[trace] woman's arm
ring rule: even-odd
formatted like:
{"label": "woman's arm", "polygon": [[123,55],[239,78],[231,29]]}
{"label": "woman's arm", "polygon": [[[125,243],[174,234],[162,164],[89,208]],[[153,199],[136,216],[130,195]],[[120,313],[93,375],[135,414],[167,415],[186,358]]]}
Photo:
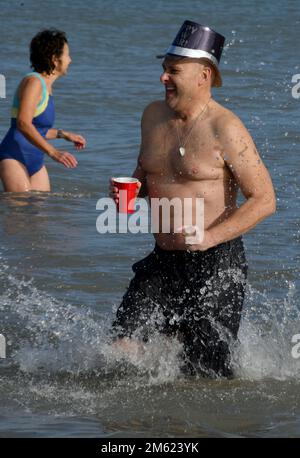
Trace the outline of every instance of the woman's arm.
{"label": "woman's arm", "polygon": [[46,139],[49,140],[60,138],[68,141],[73,142],[77,150],[85,148],[86,144],[86,141],[84,137],[78,134],[77,134],[60,129],[51,128],[53,129],[49,129],[46,135]]}
{"label": "woman's arm", "polygon": [[44,137],[48,140],[52,140],[60,137],[57,136],[58,130],[59,129],[52,128],[48,130],[46,136]]}
{"label": "woman's arm", "polygon": [[17,127],[28,140],[34,145],[55,160],[61,163],[67,167],[74,167],[77,165],[77,161],[74,156],[67,152],[61,152],[48,143],[38,131],[32,123],[32,121],[37,106],[42,96],[42,89],[41,82],[35,77],[27,77],[24,81],[20,88],[19,95],[20,104],[16,122],[17,122]]}

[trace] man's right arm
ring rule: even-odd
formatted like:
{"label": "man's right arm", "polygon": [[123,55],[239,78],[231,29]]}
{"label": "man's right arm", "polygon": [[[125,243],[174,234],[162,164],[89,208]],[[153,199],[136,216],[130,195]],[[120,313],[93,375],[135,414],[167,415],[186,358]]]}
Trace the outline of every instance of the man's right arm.
{"label": "man's right arm", "polygon": [[[157,108],[160,104],[160,102],[151,102],[145,109],[141,121],[141,143],[140,150],[138,158],[137,165],[131,177],[137,178],[140,182],[140,186],[137,191],[137,197],[144,198],[148,196],[147,179],[147,172],[143,168],[141,159],[148,147],[149,141],[149,136],[151,132],[154,119],[157,119]],[[119,198],[118,193],[118,189],[113,186],[113,180],[111,177],[110,182],[110,195],[115,201],[117,203]]]}
{"label": "man's right arm", "polygon": [[146,178],[146,174],[144,170],[143,170],[139,160],[136,168],[132,175],[133,177],[138,179],[141,183],[141,186],[139,190],[138,197],[143,198],[147,197],[148,193]]}
{"label": "man's right arm", "polygon": [[[143,198],[147,196],[148,194],[146,179],[146,174],[142,168],[138,159],[138,163],[135,170],[132,175],[133,178],[137,178],[139,180],[138,187],[136,191],[136,196],[139,197]],[[110,194],[109,192],[110,197],[114,199],[115,203],[117,204],[119,200],[119,193],[118,189],[115,185],[114,187],[113,178],[110,178]]]}
{"label": "man's right arm", "polygon": [[160,102],[151,102],[145,109],[142,116],[141,123],[141,143],[139,155],[136,168],[133,174],[133,177],[138,179],[141,183],[141,187],[137,196],[143,198],[148,196],[148,193],[146,177],[146,172],[143,168],[141,159],[143,155],[149,146],[149,136],[152,129],[153,123],[153,119],[157,119],[157,107]]}

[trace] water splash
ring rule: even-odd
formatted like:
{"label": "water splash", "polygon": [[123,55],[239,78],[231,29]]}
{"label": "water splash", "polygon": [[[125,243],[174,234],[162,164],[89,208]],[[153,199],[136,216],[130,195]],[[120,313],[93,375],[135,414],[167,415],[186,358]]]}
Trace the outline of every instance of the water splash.
{"label": "water splash", "polygon": [[[133,369],[132,374],[144,374],[143,380],[150,384],[164,383],[174,380],[179,376],[179,355],[182,345],[175,340],[169,340],[161,336],[153,336],[148,343],[143,346],[143,351],[129,354],[119,351],[113,346],[109,331],[112,316],[99,311],[92,311],[83,305],[79,307],[57,300],[34,286],[34,280],[20,279],[8,266],[3,256],[1,256],[0,278],[2,289],[0,296],[0,305],[2,332],[6,336],[8,345],[8,362],[24,373],[55,375],[68,373],[78,377],[91,372],[100,375],[120,375],[120,368],[124,375],[129,368]],[[294,283],[287,281],[287,292],[283,301],[271,297],[267,292],[259,292],[250,285],[239,333],[239,343],[234,346],[233,358],[236,375],[242,379],[258,380],[265,378],[272,378],[281,380],[300,377],[300,362],[292,357],[292,336],[300,332],[300,312]]]}
{"label": "water splash", "polygon": [[147,374],[149,383],[157,383],[175,379],[179,372],[177,354],[182,346],[176,341],[168,341],[160,336],[153,337],[143,349],[143,356],[119,351],[112,345],[112,339],[109,332],[112,316],[93,311],[83,306],[79,307],[57,300],[50,295],[35,288],[33,280],[20,279],[10,272],[9,267],[0,256],[1,263],[0,278],[3,290],[0,296],[0,309],[3,315],[2,323],[7,335],[10,348],[8,360],[20,370],[25,373],[53,375],[63,374],[67,373],[78,376],[92,372],[97,375],[107,375],[114,371],[117,375],[121,369],[123,373],[131,369],[138,369],[139,373]]}
{"label": "water splash", "polygon": [[283,300],[272,298],[265,292],[260,292],[249,286],[248,301],[248,305],[245,309],[239,333],[240,345],[235,349],[234,356],[237,375],[243,378],[256,380],[266,378],[272,378],[280,380],[285,380],[291,378],[300,378],[300,361],[293,358],[292,353],[293,344],[292,341],[292,336],[300,332],[300,311],[295,284],[291,281],[286,281],[287,289],[286,296]]}

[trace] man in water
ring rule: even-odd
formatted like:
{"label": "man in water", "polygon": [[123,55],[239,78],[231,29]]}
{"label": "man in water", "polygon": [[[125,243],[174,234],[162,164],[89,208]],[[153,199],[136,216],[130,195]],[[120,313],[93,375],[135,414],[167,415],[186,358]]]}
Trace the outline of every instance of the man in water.
{"label": "man in water", "polygon": [[[214,100],[211,95],[211,86],[221,86],[222,82],[218,67],[225,38],[211,29],[190,21],[185,21],[172,44],[163,57],[163,72],[160,79],[165,88],[165,100],[152,102],[145,110],[142,117],[142,140],[138,163],[133,175],[140,181],[139,196],[153,198],[193,198],[193,212],[196,198],[204,198],[204,237],[200,243],[195,242],[185,228],[179,233],[172,217],[170,233],[155,233],[156,246],[149,256],[133,265],[134,276],[118,310],[113,329],[118,338],[117,343],[121,348],[128,348],[136,342],[142,340],[146,341],[157,331],[169,336],[176,336],[183,344],[184,370],[192,374],[197,373],[207,376],[233,376],[229,346],[237,339],[245,290],[247,267],[241,235],[275,212],[276,205],[274,191],[270,176],[259,155],[250,134],[237,116]],[[237,195],[239,188],[246,199],[241,206],[237,207]],[[111,195],[117,203],[119,196],[117,190],[111,183]]]}

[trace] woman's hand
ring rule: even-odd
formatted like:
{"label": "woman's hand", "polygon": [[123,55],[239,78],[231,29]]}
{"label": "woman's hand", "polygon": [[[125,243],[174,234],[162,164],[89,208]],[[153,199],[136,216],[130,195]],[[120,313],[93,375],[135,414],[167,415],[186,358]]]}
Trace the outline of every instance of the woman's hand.
{"label": "woman's hand", "polygon": [[74,168],[76,167],[78,163],[75,157],[70,153],[65,151],[60,151],[56,150],[52,152],[49,155],[51,158],[52,159],[64,165],[65,167],[70,168]]}
{"label": "woman's hand", "polygon": [[81,150],[85,148],[86,146],[86,141],[84,137],[80,135],[70,132],[63,131],[64,139],[68,141],[73,142],[75,147],[77,150]]}

